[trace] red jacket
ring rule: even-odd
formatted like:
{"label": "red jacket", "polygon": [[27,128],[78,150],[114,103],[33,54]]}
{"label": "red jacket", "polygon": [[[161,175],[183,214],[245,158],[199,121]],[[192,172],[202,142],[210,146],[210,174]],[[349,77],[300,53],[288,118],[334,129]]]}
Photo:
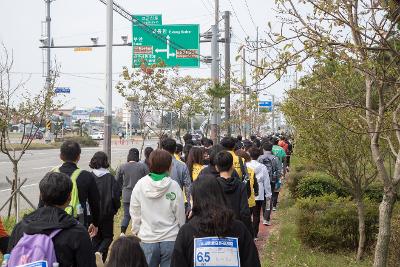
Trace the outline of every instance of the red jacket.
{"label": "red jacket", "polygon": [[287,154],[288,151],[288,145],[284,140],[280,140],[278,144],[278,145],[284,149]]}
{"label": "red jacket", "polygon": [[1,218],[0,219],[0,238],[3,237],[9,236],[8,235],[4,228]]}

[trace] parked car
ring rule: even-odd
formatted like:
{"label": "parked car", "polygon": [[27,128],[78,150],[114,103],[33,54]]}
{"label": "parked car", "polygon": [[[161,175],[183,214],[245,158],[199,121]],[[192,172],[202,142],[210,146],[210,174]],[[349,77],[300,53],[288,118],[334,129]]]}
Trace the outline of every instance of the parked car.
{"label": "parked car", "polygon": [[95,132],[91,134],[90,137],[94,140],[103,140],[104,138],[104,132]]}

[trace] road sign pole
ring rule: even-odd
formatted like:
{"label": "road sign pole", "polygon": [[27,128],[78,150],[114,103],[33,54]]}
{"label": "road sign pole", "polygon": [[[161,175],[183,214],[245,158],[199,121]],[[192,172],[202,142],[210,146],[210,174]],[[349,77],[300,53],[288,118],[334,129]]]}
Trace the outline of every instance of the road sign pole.
{"label": "road sign pole", "polygon": [[111,162],[111,146],[112,124],[112,54],[113,32],[113,0],[108,0],[107,5],[107,10],[106,27],[107,31],[106,54],[106,96],[105,98],[106,102],[104,116],[104,140],[103,151],[107,154],[109,162]]}
{"label": "road sign pole", "polygon": [[[212,82],[214,86],[218,86],[219,82],[219,69],[218,54],[219,56],[218,49],[218,25],[212,25],[212,39],[211,44],[212,54],[211,77]],[[218,143],[219,120],[220,104],[220,99],[216,97],[213,98],[211,125],[211,133],[210,135],[215,145]]]}
{"label": "road sign pole", "polygon": [[[230,14],[229,10],[224,12],[225,30],[225,87],[226,85],[228,91],[230,91],[230,76],[231,69],[230,56],[230,42],[231,44],[230,35]],[[225,98],[225,120],[227,124],[227,133],[229,137],[232,133],[230,119],[230,110],[231,106],[230,99],[230,92],[229,92],[227,96]]]}

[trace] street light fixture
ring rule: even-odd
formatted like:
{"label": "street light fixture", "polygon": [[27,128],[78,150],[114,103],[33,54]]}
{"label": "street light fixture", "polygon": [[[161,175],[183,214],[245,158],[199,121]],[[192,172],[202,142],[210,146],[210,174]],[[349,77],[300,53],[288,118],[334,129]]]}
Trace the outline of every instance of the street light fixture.
{"label": "street light fixture", "polygon": [[122,37],[121,35],[121,38],[124,44],[127,44],[128,38],[128,36],[127,35],[123,35]]}
{"label": "street light fixture", "polygon": [[97,45],[98,43],[98,39],[100,38],[96,37],[91,37],[93,38],[90,38],[94,45]]}

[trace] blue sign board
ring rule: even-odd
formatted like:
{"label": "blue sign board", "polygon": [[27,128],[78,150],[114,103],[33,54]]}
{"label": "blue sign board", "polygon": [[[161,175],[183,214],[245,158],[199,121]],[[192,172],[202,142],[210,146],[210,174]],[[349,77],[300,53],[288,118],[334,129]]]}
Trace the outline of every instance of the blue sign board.
{"label": "blue sign board", "polygon": [[71,93],[70,92],[70,88],[68,87],[56,87],[55,89],[55,93],[58,94],[62,93],[67,94]]}
{"label": "blue sign board", "polygon": [[272,107],[272,101],[259,101],[259,107]]}

